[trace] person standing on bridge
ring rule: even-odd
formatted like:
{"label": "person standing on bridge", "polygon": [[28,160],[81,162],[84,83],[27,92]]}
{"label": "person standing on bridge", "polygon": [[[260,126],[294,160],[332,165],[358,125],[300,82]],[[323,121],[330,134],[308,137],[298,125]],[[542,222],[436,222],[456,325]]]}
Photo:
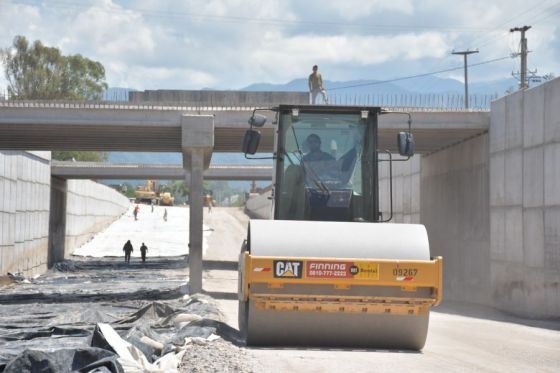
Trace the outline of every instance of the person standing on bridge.
{"label": "person standing on bridge", "polygon": [[146,252],[148,251],[148,247],[146,246],[144,242],[143,242],[140,248],[142,261],[144,264],[146,260]]}
{"label": "person standing on bridge", "polygon": [[125,254],[125,261],[126,263],[130,263],[131,254],[133,251],[133,247],[130,240],[128,240],[125,244],[123,248],[123,250]]}
{"label": "person standing on bridge", "polygon": [[312,69],[312,73],[308,76],[308,83],[310,95],[310,103],[314,105],[316,103],[316,99],[319,94],[321,94],[323,98],[325,104],[328,104],[328,99],[325,88],[324,88],[321,74],[318,71],[318,66],[314,65]]}

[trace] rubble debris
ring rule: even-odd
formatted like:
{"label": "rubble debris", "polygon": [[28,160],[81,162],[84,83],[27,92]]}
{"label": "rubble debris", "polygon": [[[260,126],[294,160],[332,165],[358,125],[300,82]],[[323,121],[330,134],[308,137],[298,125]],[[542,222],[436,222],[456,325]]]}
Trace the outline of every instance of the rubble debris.
{"label": "rubble debris", "polygon": [[205,343],[190,343],[185,350],[179,369],[180,373],[196,373],[221,372],[228,373],[228,372],[243,373],[254,372],[258,370],[252,365],[251,360],[245,350],[220,338],[210,342],[209,338]]}
{"label": "rubble debris", "polygon": [[135,307],[126,303],[126,308],[134,310],[118,318],[106,312],[112,308],[89,307],[82,315],[77,308],[82,304],[66,304],[69,312],[54,317],[46,316],[51,319],[51,325],[43,326],[36,320],[29,325],[18,325],[13,332],[0,335],[0,348],[0,372],[30,372],[40,366],[41,372],[52,373],[77,371],[84,372],[144,372],[148,373],[163,372],[183,372],[177,367],[181,364],[189,371],[208,371],[208,369],[194,370],[184,364],[183,355],[188,354],[191,361],[207,366],[214,364],[222,365],[227,363],[214,361],[217,355],[209,352],[216,346],[219,355],[227,358],[235,356],[233,363],[224,370],[219,369],[215,371],[242,371],[235,368],[242,367],[239,357],[239,346],[243,343],[237,331],[221,321],[223,318],[215,301],[204,294],[181,298],[164,303],[160,302],[141,302]]}

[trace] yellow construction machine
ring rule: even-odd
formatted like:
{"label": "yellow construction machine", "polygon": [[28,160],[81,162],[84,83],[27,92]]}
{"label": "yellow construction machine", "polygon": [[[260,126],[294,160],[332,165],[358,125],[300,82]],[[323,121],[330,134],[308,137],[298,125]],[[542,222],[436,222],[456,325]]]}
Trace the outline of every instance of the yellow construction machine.
{"label": "yellow construction machine", "polygon": [[169,206],[173,206],[174,202],[174,197],[168,192],[160,192],[159,195],[159,204],[162,205]]}
{"label": "yellow construction machine", "polygon": [[145,203],[149,204],[151,203],[169,206],[172,206],[174,202],[174,198],[172,197],[171,193],[167,192],[158,192],[157,180],[146,180],[145,186],[140,186],[134,191],[134,195],[137,203]]}
{"label": "yellow construction machine", "polygon": [[137,203],[154,203],[158,200],[157,189],[157,181],[153,180],[146,180],[145,186],[138,186],[134,193],[135,198]]}
{"label": "yellow construction machine", "polygon": [[[398,133],[397,144],[400,155],[407,158],[393,159],[391,152],[378,149],[378,116],[387,112],[377,107],[287,105],[269,109],[276,112],[275,130],[273,209],[273,220],[250,220],[247,239],[243,244],[239,262],[239,327],[249,345],[324,346],[407,349],[421,350],[426,342],[430,308],[440,303],[442,296],[442,257],[431,258],[426,230],[422,224],[388,224],[393,210],[385,220],[380,212],[378,170],[380,162],[387,162],[390,171],[394,161],[405,161],[414,154],[414,141],[410,130]],[[253,112],[243,142],[243,151],[248,159],[259,150],[260,131],[254,128],[265,125],[266,117]]]}

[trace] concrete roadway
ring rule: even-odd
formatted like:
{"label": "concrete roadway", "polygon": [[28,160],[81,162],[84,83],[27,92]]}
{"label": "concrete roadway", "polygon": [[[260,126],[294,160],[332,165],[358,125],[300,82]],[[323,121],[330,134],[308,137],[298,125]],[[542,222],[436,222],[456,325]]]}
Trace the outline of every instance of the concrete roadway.
{"label": "concrete roadway", "polygon": [[[489,372],[560,372],[560,321],[534,321],[512,317],[490,308],[447,302],[431,312],[431,322],[427,344],[421,353],[378,350],[322,349],[314,348],[248,348],[249,355],[253,357],[257,371],[274,372],[371,372],[403,371],[408,372],[470,372],[474,371]],[[236,260],[246,227],[247,218],[237,210],[215,208],[210,215],[205,211],[204,221],[213,231],[209,239],[208,259]],[[205,271],[205,290],[235,293],[237,285],[237,273],[233,271]],[[237,329],[237,300],[219,300],[227,322]]]}

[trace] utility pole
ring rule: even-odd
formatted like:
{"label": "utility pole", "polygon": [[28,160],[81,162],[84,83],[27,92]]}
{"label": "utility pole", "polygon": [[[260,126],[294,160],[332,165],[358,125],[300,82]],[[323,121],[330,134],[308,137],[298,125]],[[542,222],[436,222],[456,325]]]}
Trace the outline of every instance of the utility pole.
{"label": "utility pole", "polygon": [[464,86],[465,90],[464,97],[464,103],[465,109],[469,109],[468,88],[468,73],[467,69],[468,65],[467,60],[467,56],[471,54],[477,53],[480,51],[476,50],[472,50],[474,51],[466,50],[468,51],[452,51],[452,54],[457,55],[463,55],[464,59]]}
{"label": "utility pole", "polygon": [[528,88],[527,71],[527,56],[528,52],[527,47],[527,40],[525,36],[525,32],[529,30],[532,26],[525,26],[512,28],[510,30],[511,33],[518,31],[521,33],[521,51],[520,55],[521,57],[520,80],[519,89]]}

